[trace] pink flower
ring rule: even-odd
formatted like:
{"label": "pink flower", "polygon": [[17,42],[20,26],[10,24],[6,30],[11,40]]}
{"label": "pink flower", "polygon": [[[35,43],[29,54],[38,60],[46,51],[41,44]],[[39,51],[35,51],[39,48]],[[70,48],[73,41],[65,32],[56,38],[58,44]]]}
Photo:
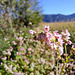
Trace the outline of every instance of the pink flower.
{"label": "pink flower", "polygon": [[57,50],[57,45],[53,44],[55,43],[50,43],[50,46],[53,51]]}
{"label": "pink flower", "polygon": [[68,44],[71,45],[73,43],[70,41],[68,41]]}
{"label": "pink flower", "polygon": [[11,50],[10,51],[14,50],[13,49],[13,47],[11,45],[10,48]]}
{"label": "pink flower", "polygon": [[5,38],[3,39],[6,41],[9,39]]}
{"label": "pink flower", "polygon": [[64,42],[63,43],[63,39],[59,38],[58,40],[58,44],[61,46],[62,46]]}
{"label": "pink flower", "polygon": [[14,41],[11,42],[15,45],[18,44]]}
{"label": "pink flower", "polygon": [[5,60],[8,58],[6,57],[0,59]]}
{"label": "pink flower", "polygon": [[46,26],[44,27],[46,34],[49,30],[49,26]]}
{"label": "pink flower", "polygon": [[75,48],[75,45],[72,45],[72,48]]}
{"label": "pink flower", "polygon": [[53,33],[46,33],[46,37],[49,38],[51,38],[52,34]]}
{"label": "pink flower", "polygon": [[59,46],[59,51],[61,56],[63,53],[63,46]]}
{"label": "pink flower", "polygon": [[19,37],[19,41],[22,41],[23,37]]}
{"label": "pink flower", "polygon": [[35,31],[31,30],[29,30],[29,33],[33,35],[33,34],[37,33]]}
{"label": "pink flower", "polygon": [[57,39],[62,38],[62,35],[57,33],[57,31],[54,31],[53,34]]}
{"label": "pink flower", "polygon": [[19,36],[21,37],[16,37],[17,40],[22,41],[23,37]]}
{"label": "pink flower", "polygon": [[71,45],[73,43],[69,40],[70,38],[70,36],[69,38],[70,34],[67,29],[64,31],[62,31],[61,35],[62,33],[62,38],[66,44],[67,46],[67,44]]}
{"label": "pink flower", "polygon": [[65,33],[68,35],[66,36],[70,36],[70,34],[66,28]]}
{"label": "pink flower", "polygon": [[53,31],[53,35],[55,36],[59,34],[57,32],[59,31]]}
{"label": "pink flower", "polygon": [[45,43],[47,43],[48,46],[50,43],[49,37],[48,39],[47,37]]}
{"label": "pink flower", "polygon": [[25,51],[25,48],[20,48],[20,51]]}
{"label": "pink flower", "polygon": [[32,49],[33,48],[28,48],[28,51],[31,51]]}
{"label": "pink flower", "polygon": [[21,55],[21,52],[16,52],[17,55]]}
{"label": "pink flower", "polygon": [[29,64],[29,63],[28,59],[23,60],[28,64]]}

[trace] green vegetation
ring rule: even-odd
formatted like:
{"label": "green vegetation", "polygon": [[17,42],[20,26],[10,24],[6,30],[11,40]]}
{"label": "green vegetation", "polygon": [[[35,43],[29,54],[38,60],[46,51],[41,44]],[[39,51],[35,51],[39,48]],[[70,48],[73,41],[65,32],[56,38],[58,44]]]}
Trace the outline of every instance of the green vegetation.
{"label": "green vegetation", "polygon": [[5,25],[8,24],[6,25],[10,24],[10,27],[12,22],[15,26],[16,24],[20,26],[21,26],[25,25],[23,26],[33,26],[31,27],[37,26],[37,24],[42,20],[42,16],[41,12],[42,14],[41,6],[40,6],[38,1],[36,0],[2,0],[0,1],[1,9],[0,7],[1,12],[4,12],[0,14],[2,15],[0,16],[5,22],[6,20]]}

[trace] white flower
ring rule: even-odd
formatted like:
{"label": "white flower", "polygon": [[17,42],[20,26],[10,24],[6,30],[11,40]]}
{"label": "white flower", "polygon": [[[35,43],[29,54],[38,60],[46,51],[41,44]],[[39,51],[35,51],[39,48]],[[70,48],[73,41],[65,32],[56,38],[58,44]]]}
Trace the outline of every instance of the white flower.
{"label": "white flower", "polygon": [[13,67],[13,71],[16,70],[16,67]]}
{"label": "white flower", "polygon": [[4,63],[4,67],[7,71],[9,69],[7,65],[5,64]]}

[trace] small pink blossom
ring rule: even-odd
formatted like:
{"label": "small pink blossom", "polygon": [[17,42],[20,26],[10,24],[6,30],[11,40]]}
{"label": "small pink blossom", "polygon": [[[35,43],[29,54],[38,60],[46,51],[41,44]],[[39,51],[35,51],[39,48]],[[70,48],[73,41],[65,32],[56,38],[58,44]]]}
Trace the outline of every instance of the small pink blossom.
{"label": "small pink blossom", "polygon": [[49,26],[45,26],[44,29],[46,33],[49,31]]}
{"label": "small pink blossom", "polygon": [[53,51],[56,50],[57,50],[57,45],[53,44],[55,43],[50,43],[50,46]]}
{"label": "small pink blossom", "polygon": [[53,33],[48,32],[47,34],[46,32],[46,37],[49,38],[51,38],[52,34]]}
{"label": "small pink blossom", "polygon": [[14,41],[11,42],[15,45],[18,44]]}
{"label": "small pink blossom", "polygon": [[32,49],[33,48],[28,48],[28,51],[31,51]]}
{"label": "small pink blossom", "polygon": [[17,55],[21,55],[21,52],[16,52]]}
{"label": "small pink blossom", "polygon": [[11,50],[10,51],[14,50],[13,49],[13,47],[11,45],[10,48]]}
{"label": "small pink blossom", "polygon": [[8,58],[6,57],[0,59],[5,60]]}
{"label": "small pink blossom", "polygon": [[63,43],[63,39],[59,38],[58,41],[58,45],[62,46],[64,42]]}
{"label": "small pink blossom", "polygon": [[66,28],[65,33],[68,35],[66,36],[70,36],[70,34]]}
{"label": "small pink blossom", "polygon": [[28,59],[23,60],[28,64],[29,64],[29,63]]}
{"label": "small pink blossom", "polygon": [[20,48],[20,51],[25,51],[25,48]]}
{"label": "small pink blossom", "polygon": [[48,46],[50,43],[49,37],[48,39],[47,37],[45,43],[47,43]]}
{"label": "small pink blossom", "polygon": [[9,39],[5,38],[3,39],[6,41]]}
{"label": "small pink blossom", "polygon": [[73,43],[70,41],[68,41],[68,44],[71,45]]}
{"label": "small pink blossom", "polygon": [[59,34],[57,32],[59,31],[53,31],[53,35],[56,36]]}
{"label": "small pink blossom", "polygon": [[19,39],[19,41],[22,41],[23,37],[20,36]]}
{"label": "small pink blossom", "polygon": [[75,48],[75,45],[72,45],[72,48]]}
{"label": "small pink blossom", "polygon": [[63,47],[61,46],[59,46],[59,51],[61,56],[63,53]]}
{"label": "small pink blossom", "polygon": [[29,33],[33,35],[33,34],[37,33],[35,31],[31,30],[29,30]]}

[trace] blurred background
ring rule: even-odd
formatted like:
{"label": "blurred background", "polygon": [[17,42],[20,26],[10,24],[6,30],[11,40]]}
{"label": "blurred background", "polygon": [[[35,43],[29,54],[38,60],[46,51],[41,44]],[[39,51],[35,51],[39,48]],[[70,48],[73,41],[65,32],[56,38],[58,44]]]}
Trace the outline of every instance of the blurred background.
{"label": "blurred background", "polygon": [[[67,29],[70,33],[70,37],[68,37],[72,42],[72,44],[75,44],[75,0],[0,0],[0,75],[59,75],[60,71],[62,68],[63,61],[62,60],[63,58],[64,62],[66,60],[64,52],[63,53],[62,58],[61,60],[56,54],[54,50],[53,52],[50,48],[46,48],[46,44],[41,42],[37,41],[34,40],[32,35],[31,35],[27,32],[32,29],[33,30],[35,30],[35,32],[39,33],[39,36],[44,35],[43,30],[44,30],[44,26],[49,26],[49,28],[51,32],[56,31],[61,34],[61,31]],[[69,62],[68,62],[65,67],[63,73],[63,75],[75,75],[74,73],[75,69],[75,62],[73,61]],[[69,61],[70,61],[70,59],[74,60],[75,58],[75,45],[67,45],[67,53]],[[73,54],[70,55],[71,49]],[[58,64],[57,59],[60,60]],[[35,39],[38,34],[35,34],[37,35],[34,37]],[[58,66],[59,64],[59,68],[58,70]],[[58,72],[59,69],[59,74]],[[43,33],[40,33],[41,32]],[[57,42],[57,39],[56,40]]]}

